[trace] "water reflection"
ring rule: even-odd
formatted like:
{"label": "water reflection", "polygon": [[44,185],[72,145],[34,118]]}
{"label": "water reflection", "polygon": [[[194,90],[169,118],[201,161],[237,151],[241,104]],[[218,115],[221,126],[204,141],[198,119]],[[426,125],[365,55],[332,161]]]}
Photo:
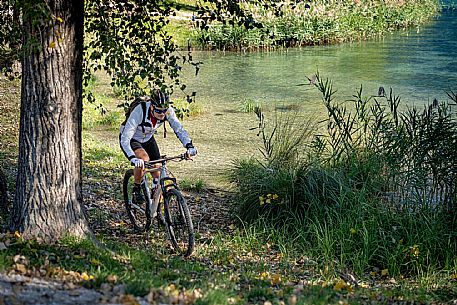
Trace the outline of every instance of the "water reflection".
{"label": "water reflection", "polygon": [[303,102],[314,103],[320,101],[316,90],[304,90],[308,87],[297,85],[309,82],[306,77],[311,77],[318,68],[321,74],[332,79],[341,99],[349,99],[363,83],[365,95],[375,95],[381,85],[387,89],[391,87],[409,103],[423,103],[437,98],[443,100],[446,96],[445,91],[457,90],[457,76],[455,72],[457,64],[457,11],[447,11],[429,24],[418,29],[398,32],[375,41],[362,42],[330,46],[320,46],[271,52],[247,53],[233,53],[195,52],[194,57],[204,62],[197,77],[190,71],[186,72],[186,81],[192,91],[197,91],[199,99],[217,103],[238,102],[244,99],[249,99],[270,102]]}

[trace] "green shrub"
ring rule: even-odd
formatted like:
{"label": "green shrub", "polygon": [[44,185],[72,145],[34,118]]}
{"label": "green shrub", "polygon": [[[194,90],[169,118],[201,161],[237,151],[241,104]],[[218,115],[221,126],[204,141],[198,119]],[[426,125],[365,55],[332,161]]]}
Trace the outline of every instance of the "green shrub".
{"label": "green shrub", "polygon": [[239,106],[239,110],[244,113],[251,113],[255,112],[256,108],[261,108],[260,104],[259,103],[254,101],[254,100],[249,99],[245,99],[241,101]]}
{"label": "green shrub", "polygon": [[259,6],[250,6],[250,10],[255,17],[262,22],[262,28],[247,28],[242,25],[233,26],[217,24],[211,25],[208,30],[196,30],[192,38],[199,46],[209,49],[249,49],[266,48],[278,46],[282,47],[319,44],[358,40],[372,37],[398,29],[422,24],[428,19],[436,15],[439,10],[439,2],[435,0],[420,1],[416,0],[407,0],[401,4],[396,1],[389,2],[374,0],[358,2],[348,1],[332,2],[320,0],[319,1],[305,2],[282,5],[280,10],[275,14],[272,10]]}
{"label": "green shrub", "polygon": [[206,111],[205,110],[204,106],[198,103],[194,102],[189,103],[189,102],[183,99],[175,99],[177,100],[173,100],[173,104],[172,105],[175,110],[176,113],[179,118],[182,119],[185,117],[190,117],[197,116],[204,113]]}
{"label": "green shrub", "polygon": [[206,186],[204,181],[202,179],[198,179],[194,181],[192,180],[187,179],[183,179],[179,184],[180,188],[186,191],[190,191],[199,192],[203,191]]}
{"label": "green shrub", "polygon": [[122,111],[110,110],[112,111],[108,111],[104,114],[102,116],[97,122],[100,125],[108,126],[116,128],[118,128],[125,117],[123,112]]}
{"label": "green shrub", "polygon": [[95,97],[98,104],[86,102],[84,103],[83,112],[83,116],[82,125],[84,130],[89,130],[98,127],[102,126],[111,130],[118,130],[121,124],[125,117],[123,110],[118,108],[112,109],[108,109],[105,107],[111,103],[110,98],[105,95],[99,95]]}
{"label": "green shrub", "polygon": [[352,269],[359,273],[381,269],[392,275],[417,275],[439,268],[454,268],[457,261],[456,204],[457,174],[457,119],[452,107],[457,106],[457,97],[452,91],[449,95],[450,102],[434,102],[420,110],[414,107],[407,107],[400,112],[399,98],[380,90],[380,96],[362,99],[362,87],[352,100],[343,103],[335,102],[332,82],[317,75],[316,87],[321,91],[329,116],[324,134],[316,135],[311,124],[277,119],[269,125],[260,110],[256,111],[259,122],[259,135],[263,140],[262,151],[264,158],[238,160],[233,167],[231,177],[236,186],[239,217],[248,223],[266,225],[283,234],[274,238],[289,240],[295,251],[305,253],[321,259],[329,266]]}

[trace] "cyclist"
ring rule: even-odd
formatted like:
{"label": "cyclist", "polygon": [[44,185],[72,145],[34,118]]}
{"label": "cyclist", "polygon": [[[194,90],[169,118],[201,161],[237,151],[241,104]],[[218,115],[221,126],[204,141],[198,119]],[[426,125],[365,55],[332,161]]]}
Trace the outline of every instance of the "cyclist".
{"label": "cyclist", "polygon": [[[144,202],[144,198],[141,191],[141,183],[144,172],[144,161],[156,160],[160,158],[159,148],[154,137],[157,129],[166,121],[167,121],[180,141],[187,150],[188,157],[197,155],[197,150],[193,145],[191,140],[188,134],[178,119],[173,108],[169,105],[169,96],[158,90],[154,90],[151,96],[147,96],[138,98],[131,104],[131,109],[127,112],[126,119],[122,124],[120,130],[120,145],[124,154],[134,166],[134,175],[133,200],[138,204]],[[158,182],[159,172],[153,172],[153,191],[157,186]]]}

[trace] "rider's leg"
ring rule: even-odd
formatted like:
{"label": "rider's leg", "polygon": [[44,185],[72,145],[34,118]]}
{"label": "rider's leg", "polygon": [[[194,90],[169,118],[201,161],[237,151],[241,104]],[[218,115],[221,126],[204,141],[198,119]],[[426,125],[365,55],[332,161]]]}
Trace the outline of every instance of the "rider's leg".
{"label": "rider's leg", "polygon": [[[135,184],[141,184],[141,181],[144,174],[144,170],[140,168],[136,167],[134,169],[134,180]],[[136,157],[145,161],[149,161],[149,156],[145,150],[146,149],[140,148],[139,148],[134,151]]]}
{"label": "rider's leg", "polygon": [[[160,176],[160,171],[154,171],[152,174],[152,175],[154,179],[158,179]],[[159,168],[162,166],[159,164],[155,164],[154,166],[155,168]]]}
{"label": "rider's leg", "polygon": [[[145,144],[145,148],[149,156],[152,161],[160,159],[160,151],[156,141],[154,137],[153,137]],[[160,171],[155,171],[151,173],[154,179],[153,183],[153,187],[156,186],[158,179],[160,176]],[[155,168],[159,168],[162,166],[159,164],[155,164],[154,166]]]}

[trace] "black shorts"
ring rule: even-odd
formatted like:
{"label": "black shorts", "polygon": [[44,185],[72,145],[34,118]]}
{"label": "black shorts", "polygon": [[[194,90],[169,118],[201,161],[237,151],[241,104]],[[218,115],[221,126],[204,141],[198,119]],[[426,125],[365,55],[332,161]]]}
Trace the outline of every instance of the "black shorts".
{"label": "black shorts", "polygon": [[133,151],[134,151],[141,148],[145,149],[146,153],[148,154],[149,158],[151,161],[160,159],[160,152],[157,144],[153,136],[151,139],[144,143],[132,139],[130,142],[130,145]]}

